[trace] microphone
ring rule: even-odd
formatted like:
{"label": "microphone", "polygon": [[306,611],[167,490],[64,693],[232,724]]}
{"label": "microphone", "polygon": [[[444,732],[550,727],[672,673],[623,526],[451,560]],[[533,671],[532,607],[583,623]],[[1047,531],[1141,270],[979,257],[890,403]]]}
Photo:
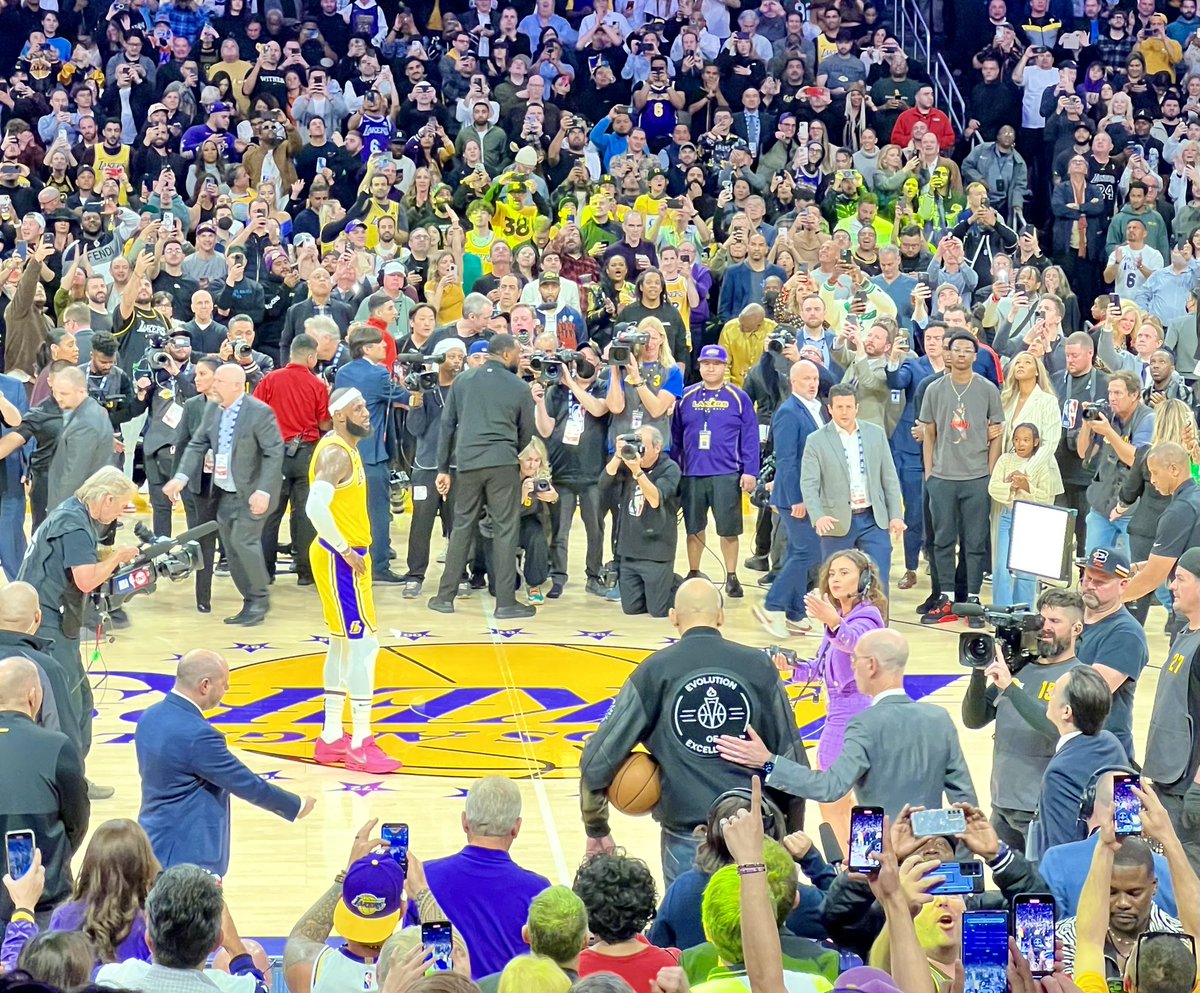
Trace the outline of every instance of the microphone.
{"label": "microphone", "polygon": [[146,565],[178,546],[207,537],[220,529],[216,521],[209,521],[202,524],[177,536],[160,540],[145,547],[130,565]]}
{"label": "microphone", "polygon": [[951,612],[958,617],[986,617],[988,612],[986,608],[980,604],[971,602],[956,602],[951,605]]}
{"label": "microphone", "polygon": [[823,851],[827,862],[832,866],[840,865],[844,860],[844,855],[839,842],[830,824],[823,822],[819,825],[819,835]]}

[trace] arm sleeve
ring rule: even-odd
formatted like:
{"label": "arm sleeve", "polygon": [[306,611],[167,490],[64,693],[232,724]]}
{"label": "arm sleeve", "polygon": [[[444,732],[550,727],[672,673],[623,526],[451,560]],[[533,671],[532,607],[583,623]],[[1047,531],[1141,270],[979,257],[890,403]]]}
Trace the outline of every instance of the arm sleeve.
{"label": "arm sleeve", "polygon": [[305,507],[305,511],[318,536],[339,552],[347,550],[350,546],[338,529],[331,511],[331,502],[334,491],[334,485],[324,480],[317,480],[311,485]]}
{"label": "arm sleeve", "polygon": [[969,729],[976,730],[985,727],[995,719],[994,703],[996,696],[995,687],[988,687],[982,670],[973,668],[962,704],[962,723]]}
{"label": "arm sleeve", "polygon": [[956,730],[948,715],[945,715],[949,745],[949,751],[943,785],[945,796],[950,803],[967,802],[976,806],[978,801],[969,769],[966,762]]}
{"label": "arm sleeve", "polygon": [[457,405],[457,391],[452,387],[448,392],[440,421],[438,445],[438,472],[443,473],[448,473],[458,420]]}
{"label": "arm sleeve", "polygon": [[192,756],[196,775],[240,798],[272,812],[288,820],[294,820],[301,810],[302,802],[300,797],[285,791],[260,778],[235,757],[219,734],[214,731],[197,737]]}
{"label": "arm sleeve", "polygon": [[775,789],[820,802],[830,803],[848,793],[870,766],[864,731],[857,719],[852,719],[847,729],[843,751],[828,771],[814,771],[780,755],[780,760],[767,778],[767,785]]}
{"label": "arm sleeve", "polygon": [[608,801],[605,792],[617,770],[649,730],[653,723],[635,681],[631,679],[624,684],[608,713],[594,734],[588,738],[580,759],[580,773],[581,809],[588,837],[604,837],[610,833],[608,821]]}

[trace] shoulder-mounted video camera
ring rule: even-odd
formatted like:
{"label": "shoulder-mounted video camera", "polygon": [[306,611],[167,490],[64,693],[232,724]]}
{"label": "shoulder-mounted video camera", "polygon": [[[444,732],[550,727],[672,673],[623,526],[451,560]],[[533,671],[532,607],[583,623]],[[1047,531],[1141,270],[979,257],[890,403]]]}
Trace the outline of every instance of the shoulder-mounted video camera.
{"label": "shoulder-mounted video camera", "polygon": [[608,363],[615,366],[622,365],[631,365],[633,357],[633,348],[637,346],[644,346],[650,342],[650,333],[637,330],[637,325],[632,322],[626,322],[616,326],[608,355]]}
{"label": "shoulder-mounted video camera", "polygon": [[1038,638],[1044,624],[1040,613],[1029,609],[1027,604],[1019,604],[1008,607],[985,606],[974,603],[957,603],[951,609],[957,617],[982,617],[996,629],[994,635],[967,632],[959,636],[959,662],[963,667],[984,669],[995,660],[995,647],[999,645],[1003,657],[1014,676],[1022,668],[1039,657]]}
{"label": "shoulder-mounted video camera", "polygon": [[174,582],[181,582],[190,576],[202,563],[202,554],[199,541],[217,531],[219,527],[214,520],[170,538],[157,536],[141,522],[134,524],[134,532],[141,543],[139,556],[120,568],[91,595],[101,613],[106,614],[123,605],[134,596],[153,592],[160,578]]}

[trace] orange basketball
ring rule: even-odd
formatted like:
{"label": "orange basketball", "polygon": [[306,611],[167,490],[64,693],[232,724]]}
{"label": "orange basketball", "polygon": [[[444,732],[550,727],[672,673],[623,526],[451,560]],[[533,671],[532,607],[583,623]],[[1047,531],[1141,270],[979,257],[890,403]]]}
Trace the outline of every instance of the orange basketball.
{"label": "orange basketball", "polygon": [[661,798],[661,774],[659,764],[647,753],[635,752],[626,759],[617,772],[607,790],[610,803],[625,814],[639,815],[649,813]]}

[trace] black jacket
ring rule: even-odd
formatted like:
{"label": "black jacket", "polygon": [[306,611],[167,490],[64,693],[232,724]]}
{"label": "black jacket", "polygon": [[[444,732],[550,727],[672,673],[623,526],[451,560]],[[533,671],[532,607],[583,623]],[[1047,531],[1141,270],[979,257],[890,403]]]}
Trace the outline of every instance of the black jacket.
{"label": "black jacket", "polygon": [[438,469],[447,473],[452,462],[456,464],[458,472],[504,466],[516,468],[519,454],[529,443],[534,434],[535,406],[528,386],[497,360],[490,358],[481,366],[464,372],[458,376],[448,394],[442,415],[438,451]]}
{"label": "black jacket", "polygon": [[[38,727],[28,715],[12,711],[0,712],[0,834],[20,830],[32,830],[45,868],[45,888],[36,910],[48,912],[69,896],[72,888],[69,862],[87,834],[90,809],[81,753],[65,734]],[[0,923],[7,922],[14,909],[6,890],[0,893]]]}
{"label": "black jacket", "polygon": [[49,652],[49,641],[34,635],[17,632],[0,630],[0,657],[20,656],[29,659],[38,667],[43,693],[42,707],[37,717],[37,724],[45,729],[65,733],[81,751],[83,738],[78,711],[71,694],[71,676]]}

